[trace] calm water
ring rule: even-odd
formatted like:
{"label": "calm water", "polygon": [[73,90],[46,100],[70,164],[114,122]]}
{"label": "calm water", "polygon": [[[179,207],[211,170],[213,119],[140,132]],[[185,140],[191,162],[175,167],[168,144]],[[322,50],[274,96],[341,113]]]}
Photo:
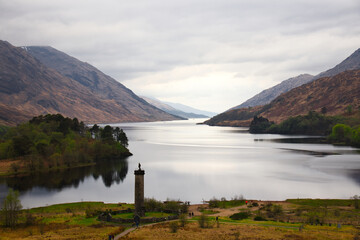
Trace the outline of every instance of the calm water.
{"label": "calm water", "polygon": [[21,193],[21,200],[24,207],[43,206],[49,204],[76,201],[134,202],[134,171],[140,161],[145,172],[145,196],[163,200],[170,198],[198,203],[213,197],[229,199],[239,194],[249,199],[282,200],[288,198],[347,198],[360,193],[360,153],[356,149],[348,147],[337,147],[325,144],[307,143],[300,141],[289,141],[288,136],[276,135],[251,135],[241,128],[221,127],[212,127],[194,124],[203,120],[191,120],[167,122],[114,124],[124,129],[129,139],[129,148],[134,155],[126,159],[114,162],[108,162],[101,166],[74,169],[18,179],[12,178],[0,180],[0,192],[3,197],[8,187],[18,189]]}

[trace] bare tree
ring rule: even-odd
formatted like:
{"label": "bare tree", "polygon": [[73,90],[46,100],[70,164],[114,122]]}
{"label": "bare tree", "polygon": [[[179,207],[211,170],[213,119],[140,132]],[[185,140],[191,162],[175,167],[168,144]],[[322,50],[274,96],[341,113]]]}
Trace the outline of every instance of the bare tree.
{"label": "bare tree", "polygon": [[19,196],[19,192],[17,191],[13,191],[13,189],[9,189],[9,190],[8,194],[4,200],[3,204],[3,208],[1,210],[1,214],[4,226],[9,227],[13,227],[17,224],[18,218],[19,213],[22,208],[21,201],[20,203]]}

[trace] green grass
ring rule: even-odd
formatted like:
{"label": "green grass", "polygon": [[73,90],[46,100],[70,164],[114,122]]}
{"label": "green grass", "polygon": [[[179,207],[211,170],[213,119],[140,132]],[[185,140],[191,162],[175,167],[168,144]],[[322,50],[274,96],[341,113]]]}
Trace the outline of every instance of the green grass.
{"label": "green grass", "polygon": [[44,207],[33,208],[29,210],[32,213],[65,213],[83,211],[90,208],[95,209],[99,209],[104,210],[108,209],[117,210],[121,210],[130,208],[133,209],[135,205],[131,204],[121,204],[121,206],[118,204],[106,204],[102,202],[78,202],[74,203],[57,204]]}
{"label": "green grass", "polygon": [[285,201],[293,204],[309,206],[315,207],[319,207],[338,206],[343,206],[341,207],[350,206],[348,207],[353,206],[354,202],[354,200],[348,199],[288,199]]}
{"label": "green grass", "polygon": [[162,212],[147,212],[146,214],[145,212],[145,217],[150,217],[148,218],[155,217],[153,218],[167,217],[173,214],[170,214]]}
{"label": "green grass", "polygon": [[220,212],[219,211],[215,211],[210,209],[204,209],[199,212],[201,212],[204,214],[209,215],[215,214]]}
{"label": "green grass", "polygon": [[213,199],[209,201],[209,207],[211,208],[215,207],[222,208],[231,208],[240,206],[245,205],[245,200],[226,200],[222,201],[222,200]]}
{"label": "green grass", "polygon": [[47,224],[54,223],[63,223],[72,225],[76,225],[89,226],[94,225],[100,223],[98,222],[96,217],[91,218],[87,218],[83,215],[71,216],[73,215],[60,215],[56,216],[44,217],[41,221],[41,223]]}
{"label": "green grass", "polygon": [[100,223],[98,222],[96,217],[91,218],[87,218],[83,216],[77,216],[79,217],[74,217],[70,220],[69,224],[78,225],[89,226],[94,225]]}
{"label": "green grass", "polygon": [[123,213],[119,214],[113,215],[111,216],[116,219],[117,218],[128,219],[132,219],[134,218],[134,214],[132,213]]}

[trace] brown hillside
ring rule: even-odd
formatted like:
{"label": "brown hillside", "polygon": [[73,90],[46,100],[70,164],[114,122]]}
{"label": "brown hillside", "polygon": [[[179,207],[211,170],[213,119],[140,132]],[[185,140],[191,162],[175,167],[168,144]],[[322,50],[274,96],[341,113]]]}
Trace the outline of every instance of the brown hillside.
{"label": "brown hillside", "polygon": [[88,123],[101,122],[114,122],[174,120],[174,117],[152,106],[152,112],[146,111],[141,111],[141,108],[148,109],[150,105],[146,103],[145,105],[137,104],[137,111],[134,111],[134,102],[129,106],[126,101],[118,102],[114,99],[109,99],[102,98],[90,91],[87,87],[72,79],[64,76],[57,71],[44,65],[27,53],[24,49],[15,47],[5,41],[0,41],[0,124],[13,125],[21,122],[36,115],[51,113],[59,113],[71,117],[76,117]]}
{"label": "brown hillside", "polygon": [[321,108],[325,107],[328,115],[340,115],[346,113],[347,106],[352,105],[354,110],[360,106],[360,70],[354,70],[350,71],[346,71],[335,76],[322,78],[307,84],[301,86],[279,96],[270,103],[271,107],[260,115],[278,123],[292,116],[300,115],[304,115],[311,111],[321,112]]}
{"label": "brown hillside", "polygon": [[324,106],[326,109],[326,115],[341,115],[345,114],[349,105],[351,105],[354,111],[358,111],[360,104],[360,70],[353,70],[344,72],[332,77],[325,77],[303,85],[280,95],[269,104],[262,106],[258,106],[250,108],[245,108],[230,110],[213,117],[204,123],[213,126],[249,126],[251,121],[255,115],[266,117],[271,121],[278,123],[290,117],[300,115],[305,115],[310,111],[321,112]]}

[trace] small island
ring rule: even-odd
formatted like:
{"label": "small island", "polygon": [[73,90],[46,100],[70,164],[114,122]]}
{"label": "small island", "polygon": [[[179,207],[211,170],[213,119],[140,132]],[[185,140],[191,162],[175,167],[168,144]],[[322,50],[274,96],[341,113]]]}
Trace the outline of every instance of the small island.
{"label": "small island", "polygon": [[28,174],[36,172],[79,167],[85,166],[94,165],[103,161],[123,158],[132,155],[128,149],[128,140],[126,134],[119,127],[113,128],[108,125],[101,129],[97,124],[90,128],[76,118],[71,119],[58,114],[49,114],[35,117],[27,122],[11,128],[4,130],[0,136],[0,175],[5,176],[23,174]]}

